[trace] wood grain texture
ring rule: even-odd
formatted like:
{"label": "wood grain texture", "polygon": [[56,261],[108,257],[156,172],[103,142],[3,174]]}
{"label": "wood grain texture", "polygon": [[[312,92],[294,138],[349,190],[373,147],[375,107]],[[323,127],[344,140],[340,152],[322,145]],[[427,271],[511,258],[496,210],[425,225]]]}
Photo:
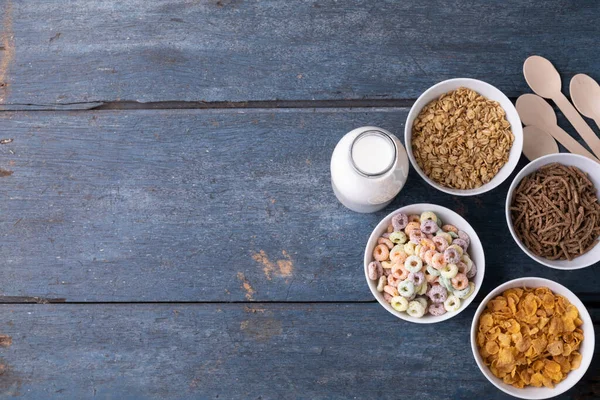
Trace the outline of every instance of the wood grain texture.
{"label": "wood grain texture", "polygon": [[32,107],[91,107],[93,102],[127,100],[147,102],[176,100],[207,101],[368,99],[412,99],[436,82],[453,77],[470,77],[484,79],[514,98],[527,90],[521,71],[523,61],[528,55],[539,54],[549,58],[563,75],[565,88],[571,76],[582,71],[599,80],[600,54],[595,50],[600,33],[599,2],[545,1],[543,5],[531,0],[491,1],[384,1],[356,0],[341,2],[330,0],[284,1],[270,0],[136,0],[70,1],[67,7],[62,0],[4,1],[0,3],[4,15],[1,33],[6,39],[0,73],[7,85],[2,97],[5,108]]}
{"label": "wood grain texture", "polygon": [[557,280],[583,296],[584,301],[597,301],[600,279],[597,266],[570,272],[551,270],[529,259],[511,238],[504,217],[505,196],[512,177],[494,191],[478,197],[457,198],[432,189],[411,169],[406,187],[389,207],[379,213],[364,215],[351,212],[338,203],[330,188],[329,157],[337,141],[355,126],[376,125],[402,136],[407,109],[239,111],[214,111],[206,110],[170,111],[2,113],[2,125],[14,140],[0,147],[0,166],[8,175],[0,178],[3,200],[0,204],[1,259],[4,263],[1,274],[5,299],[35,297],[34,301],[193,301],[372,301],[364,276],[362,262],[365,241],[379,220],[394,209],[407,204],[429,202],[448,207],[463,215],[479,234],[486,252],[486,274],[482,295],[505,280],[525,276],[539,276]]}
{"label": "wood grain texture", "polygon": [[[469,331],[474,312],[474,306],[442,324],[420,325],[400,321],[375,304],[329,305],[244,305],[238,304],[170,305],[3,305],[0,314],[0,328],[13,341],[9,347],[0,348],[1,363],[4,371],[0,376],[0,395],[7,397],[20,395],[29,399],[97,398],[107,399],[331,399],[365,398],[430,400],[483,398],[491,400],[510,399],[486,380],[474,361],[470,346]],[[599,397],[600,359],[597,352],[595,359],[579,385],[556,399],[588,400]],[[598,332],[600,312],[593,308],[592,313]]]}

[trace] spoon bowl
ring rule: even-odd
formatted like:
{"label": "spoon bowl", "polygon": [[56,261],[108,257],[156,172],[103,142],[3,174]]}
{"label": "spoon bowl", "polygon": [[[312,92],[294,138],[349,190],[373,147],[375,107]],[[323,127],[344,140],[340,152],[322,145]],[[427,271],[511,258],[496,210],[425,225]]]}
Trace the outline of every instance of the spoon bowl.
{"label": "spoon bowl", "polygon": [[541,128],[545,128],[553,125],[557,125],[557,118],[555,113],[550,104],[540,97],[533,94],[524,94],[519,97],[516,102],[516,109],[524,125],[533,125]]}
{"label": "spoon bowl", "polygon": [[546,98],[552,98],[556,93],[561,91],[561,79],[558,72],[549,60],[539,56],[530,56],[525,60],[523,67],[523,73],[528,84],[533,91],[540,96]]}
{"label": "spoon bowl", "polygon": [[535,126],[526,126],[523,130],[524,137],[523,154],[531,161],[546,155],[559,153],[558,145],[553,137],[545,131]]}
{"label": "spoon bowl", "polygon": [[570,92],[571,98],[575,106],[581,114],[596,121],[600,121],[600,86],[594,79],[587,75],[583,74],[577,74],[571,79],[570,86]]}

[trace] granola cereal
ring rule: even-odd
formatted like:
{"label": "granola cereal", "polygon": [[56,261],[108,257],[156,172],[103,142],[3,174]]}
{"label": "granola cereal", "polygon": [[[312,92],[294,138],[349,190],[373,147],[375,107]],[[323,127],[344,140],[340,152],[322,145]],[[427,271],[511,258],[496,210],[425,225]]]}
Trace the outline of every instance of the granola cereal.
{"label": "granola cereal", "polygon": [[514,140],[510,123],[506,120],[505,112],[498,102],[490,100],[470,89],[462,87],[440,97],[426,105],[414,121],[412,129],[412,150],[417,163],[427,176],[442,186],[465,190],[477,188],[489,182],[508,160],[509,153]]}

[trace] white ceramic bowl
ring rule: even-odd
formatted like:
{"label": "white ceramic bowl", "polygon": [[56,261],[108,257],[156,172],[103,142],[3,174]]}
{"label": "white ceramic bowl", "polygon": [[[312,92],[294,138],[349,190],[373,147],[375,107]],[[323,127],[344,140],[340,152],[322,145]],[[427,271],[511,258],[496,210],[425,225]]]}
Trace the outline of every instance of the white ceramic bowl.
{"label": "white ceramic bowl", "polygon": [[[502,391],[512,396],[524,399],[545,399],[560,395],[574,386],[583,376],[591,363],[594,352],[595,342],[594,326],[588,311],[578,297],[565,287],[553,281],[535,277],[526,277],[509,281],[492,290],[480,304],[475,314],[471,328],[471,347],[476,362],[481,371],[490,382]],[[500,379],[494,376],[489,369],[483,362],[476,344],[476,335],[480,316],[485,309],[488,302],[506,290],[515,287],[526,288],[547,287],[555,293],[563,296],[568,299],[570,303],[577,307],[579,313],[579,317],[583,322],[582,329],[584,333],[584,339],[581,343],[579,351],[582,356],[582,360],[579,368],[570,372],[565,379],[553,388],[542,387],[538,388],[530,386],[520,389],[514,387],[505,383]]]}
{"label": "white ceramic bowl", "polygon": [[[405,126],[405,145],[411,164],[422,178],[433,187],[443,192],[460,196],[470,196],[484,193],[495,188],[508,178],[516,166],[520,158],[523,146],[523,131],[520,118],[513,104],[500,90],[489,84],[480,80],[465,78],[457,78],[443,81],[426,90],[416,101],[409,112]],[[435,182],[426,175],[416,162],[412,149],[411,142],[413,121],[427,104],[443,95],[461,87],[465,87],[473,90],[487,98],[498,102],[504,110],[514,136],[514,141],[510,151],[508,161],[491,181],[478,188],[465,190],[456,189],[443,186]]]}
{"label": "white ceramic bowl", "polygon": [[[376,227],[370,236],[366,246],[364,258],[364,267],[365,277],[372,293],[379,303],[389,312],[401,319],[412,322],[426,324],[440,322],[454,317],[467,308],[476,296],[482,284],[485,272],[485,259],[482,244],[475,231],[467,221],[455,212],[442,206],[430,204],[415,204],[400,208],[386,216]],[[376,290],[377,282],[371,281],[368,277],[368,273],[367,268],[369,263],[373,261],[372,254],[378,238],[387,231],[387,227],[391,222],[393,215],[400,212],[407,214],[420,214],[426,211],[432,211],[442,220],[444,224],[451,224],[462,230],[468,234],[470,238],[470,244],[468,252],[478,269],[473,281],[475,284],[475,290],[466,300],[462,301],[460,309],[454,312],[447,312],[440,316],[434,316],[427,314],[420,318],[413,317],[404,312],[399,312],[393,309],[384,299],[383,294]]]}
{"label": "white ceramic bowl", "polygon": [[514,239],[521,249],[530,257],[539,263],[552,268],[566,270],[580,269],[594,264],[600,260],[600,245],[596,245],[593,249],[581,256],[577,257],[570,261],[566,260],[550,260],[538,256],[534,254],[520,241],[515,232],[512,224],[510,208],[515,189],[524,177],[534,172],[543,166],[552,163],[557,162],[565,165],[574,166],[587,173],[589,178],[593,182],[600,198],[600,164],[580,155],[568,153],[558,153],[541,157],[529,163],[517,174],[508,190],[506,201],[505,210],[506,218],[509,229]]}

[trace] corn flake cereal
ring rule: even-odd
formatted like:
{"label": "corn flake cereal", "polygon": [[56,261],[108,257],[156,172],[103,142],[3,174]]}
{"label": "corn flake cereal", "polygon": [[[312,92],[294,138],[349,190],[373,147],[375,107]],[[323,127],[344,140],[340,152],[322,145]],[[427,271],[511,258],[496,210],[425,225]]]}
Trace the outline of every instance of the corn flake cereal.
{"label": "corn flake cereal", "polygon": [[556,294],[546,287],[537,288],[511,288],[489,301],[480,317],[476,339],[478,348],[483,361],[493,374],[504,382],[518,388],[528,386],[552,388],[556,384],[564,380],[569,372],[580,367],[582,356],[578,351],[583,338],[582,322],[577,308],[564,297]]}

